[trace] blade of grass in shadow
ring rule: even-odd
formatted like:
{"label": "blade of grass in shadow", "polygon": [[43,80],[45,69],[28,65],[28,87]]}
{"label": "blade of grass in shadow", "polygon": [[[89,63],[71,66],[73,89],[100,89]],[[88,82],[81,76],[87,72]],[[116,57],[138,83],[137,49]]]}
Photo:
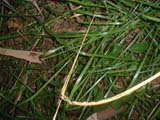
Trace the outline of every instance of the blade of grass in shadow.
{"label": "blade of grass in shadow", "polygon": [[89,11],[79,10],[81,9],[75,9],[77,10],[72,10],[74,13],[81,14],[89,16],[94,16],[95,18],[108,19],[104,16],[99,14],[98,16],[98,14],[94,14]]}
{"label": "blade of grass in shadow", "polygon": [[5,99],[6,101],[13,105],[14,105],[14,103],[8,99],[5,95],[2,94],[4,93],[0,93],[1,98]]}
{"label": "blade of grass in shadow", "polygon": [[111,80],[111,78],[108,79],[110,79],[110,83],[109,88],[106,92],[104,96],[104,98],[107,98],[109,95],[112,89],[115,84],[116,80]]}
{"label": "blade of grass in shadow", "polygon": [[[160,9],[160,6],[156,2],[153,3],[153,2],[149,2],[149,1],[146,2],[146,1],[139,1],[139,0],[136,0],[134,2],[141,3],[142,4],[150,7],[156,8],[156,9]],[[124,1],[124,0],[123,0]],[[126,0],[125,1],[126,1]],[[158,2],[158,1],[157,2]]]}
{"label": "blade of grass in shadow", "polygon": [[77,0],[68,0],[66,1],[71,2],[79,5],[91,7],[98,7],[103,8],[105,6],[94,4],[91,2],[85,2]]}
{"label": "blade of grass in shadow", "polygon": [[139,76],[140,72],[143,67],[148,56],[150,51],[151,51],[152,46],[153,42],[152,41],[148,50],[145,55],[144,59],[143,60],[140,64],[134,76],[133,77],[132,81],[131,82],[128,87],[129,88],[130,88],[135,84],[137,79]]}
{"label": "blade of grass in shadow", "polygon": [[22,36],[16,33],[12,33],[14,34],[9,34],[1,35],[0,37],[0,41],[7,40],[13,38],[19,37]]}
{"label": "blade of grass in shadow", "polygon": [[88,93],[92,93],[91,92],[98,83],[103,80],[103,79],[106,75],[106,73],[100,77],[92,86],[88,89],[80,99],[84,98]]}
{"label": "blade of grass in shadow", "polygon": [[71,60],[68,60],[55,74],[40,88],[35,94],[23,101],[16,106],[20,106],[32,100],[42,91],[43,91],[44,87],[45,89],[46,87],[53,79],[54,78],[64,69],[69,62]]}
{"label": "blade of grass in shadow", "polygon": [[146,19],[154,22],[158,22],[159,23],[160,22],[160,18],[154,17],[155,16],[151,16],[144,14],[143,14],[140,16],[144,19]]}
{"label": "blade of grass in shadow", "polygon": [[147,118],[147,120],[154,120],[159,117],[160,111],[160,102],[158,103],[157,104],[153,109]]}
{"label": "blade of grass in shadow", "polygon": [[[18,12],[17,11],[8,1],[4,0],[3,0],[2,4],[11,10],[19,16],[23,18],[24,19],[26,18]],[[3,2],[4,2],[4,3],[3,4]]]}
{"label": "blade of grass in shadow", "polygon": [[96,49],[92,57],[91,57],[82,71],[77,79],[75,85],[74,83],[73,89],[72,89],[70,94],[69,97],[71,99],[72,99],[74,94],[77,90],[83,83],[83,81],[84,83],[83,78],[86,73],[86,72],[90,66],[95,56],[94,55],[95,54],[96,54],[100,47],[99,45],[97,49]]}
{"label": "blade of grass in shadow", "polygon": [[[2,29],[2,25],[3,17],[0,15],[0,32]],[[4,12],[4,7],[2,6],[0,10],[0,14],[1,14],[5,13]]]}

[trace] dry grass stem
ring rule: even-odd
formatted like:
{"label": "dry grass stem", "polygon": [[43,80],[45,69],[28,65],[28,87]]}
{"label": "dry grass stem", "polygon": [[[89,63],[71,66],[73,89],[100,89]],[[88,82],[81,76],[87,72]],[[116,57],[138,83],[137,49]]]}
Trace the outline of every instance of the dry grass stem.
{"label": "dry grass stem", "polygon": [[121,93],[109,98],[105,99],[95,102],[82,102],[74,101],[70,100],[67,96],[63,95],[62,94],[62,99],[71,105],[80,106],[95,106],[104,104],[112,102],[121,98],[127,96],[132,93],[139,89],[140,88],[144,86],[157,78],[160,77],[160,72],[157,73],[151,77],[145,80],[137,85],[136,85],[133,87]]}
{"label": "dry grass stem", "polygon": [[[64,84],[61,91],[61,96],[64,96],[66,90],[69,82],[72,74],[77,61],[81,50],[86,39],[92,24],[94,19],[94,17],[93,17],[88,28],[84,37],[81,43],[81,45],[78,51],[73,63],[70,70],[68,75],[67,76]],[[62,99],[60,99],[59,103],[58,101],[58,106],[54,115],[53,120],[55,120],[59,109],[60,105],[62,101]]]}

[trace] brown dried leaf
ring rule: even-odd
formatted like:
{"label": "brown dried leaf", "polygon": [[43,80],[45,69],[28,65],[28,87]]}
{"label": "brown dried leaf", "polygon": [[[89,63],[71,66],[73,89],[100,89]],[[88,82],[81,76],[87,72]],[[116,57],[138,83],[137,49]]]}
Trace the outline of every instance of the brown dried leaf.
{"label": "brown dried leaf", "polygon": [[86,120],[104,120],[109,119],[122,112],[127,108],[124,106],[120,108],[121,109],[116,110],[111,107],[106,108],[106,109],[93,114],[89,116]]}
{"label": "brown dried leaf", "polygon": [[9,29],[18,29],[20,27],[21,23],[19,19],[17,18],[12,18],[11,20],[10,18],[7,22],[7,25]]}
{"label": "brown dried leaf", "polygon": [[42,56],[42,52],[29,51],[17,50],[8,49],[4,48],[0,48],[0,54],[3,55],[15,57],[17,58],[26,60],[32,62],[37,63],[41,63],[41,60],[39,58],[41,54]]}

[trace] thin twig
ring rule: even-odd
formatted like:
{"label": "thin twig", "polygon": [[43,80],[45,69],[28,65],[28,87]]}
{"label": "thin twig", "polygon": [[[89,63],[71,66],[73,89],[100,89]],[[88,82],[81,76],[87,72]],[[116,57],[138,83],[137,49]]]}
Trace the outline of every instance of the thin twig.
{"label": "thin twig", "polygon": [[61,96],[60,101],[59,99],[58,106],[55,113],[53,117],[53,120],[55,120],[59,109],[60,105],[62,101],[61,97],[62,98],[64,98],[62,97],[66,95],[64,95],[66,90],[69,82],[72,74],[77,61],[81,50],[86,39],[92,24],[94,19],[94,15],[87,30],[83,39],[81,43],[81,45],[75,58],[70,70],[67,76],[64,84],[61,91]]}

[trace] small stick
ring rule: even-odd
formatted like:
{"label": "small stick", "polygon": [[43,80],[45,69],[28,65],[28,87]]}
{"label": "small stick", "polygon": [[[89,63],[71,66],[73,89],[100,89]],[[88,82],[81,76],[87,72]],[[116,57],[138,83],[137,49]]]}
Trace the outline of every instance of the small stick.
{"label": "small stick", "polygon": [[60,106],[62,101],[62,99],[64,95],[66,90],[71,77],[73,71],[79,56],[81,50],[86,39],[92,24],[94,19],[94,15],[93,17],[88,28],[84,37],[81,43],[81,45],[75,58],[70,70],[67,76],[64,84],[61,91],[61,95],[60,99],[58,103],[58,106],[55,113],[53,117],[53,120],[55,120]]}

